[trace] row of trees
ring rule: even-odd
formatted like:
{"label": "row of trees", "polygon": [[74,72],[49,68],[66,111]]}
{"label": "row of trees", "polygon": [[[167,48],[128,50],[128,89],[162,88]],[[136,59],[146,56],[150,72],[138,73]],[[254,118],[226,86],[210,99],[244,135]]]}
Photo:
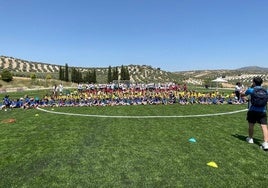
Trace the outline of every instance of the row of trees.
{"label": "row of trees", "polygon": [[[111,65],[110,67],[109,65],[108,71],[107,82],[110,83],[114,81],[115,80],[119,80],[119,72],[117,67],[116,67],[112,69]],[[125,68],[122,64],[121,69],[120,76],[120,80],[130,80],[130,75],[128,70],[126,66]]]}
{"label": "row of trees", "polygon": [[[80,69],[76,68],[70,68],[70,71],[68,65],[69,64],[65,64],[65,67],[60,67],[59,70],[59,80],[65,81],[67,82],[71,81],[75,83],[97,83],[97,79],[96,70],[94,69],[83,72]],[[130,77],[128,69],[122,65],[121,68],[120,75],[119,72],[118,67],[111,68],[113,67],[109,66],[108,71],[107,79],[107,83],[111,83],[115,80],[125,80],[130,80]],[[13,80],[13,77],[12,72],[7,69],[3,69],[1,72],[1,79],[4,81],[9,82]],[[36,79],[36,74],[32,73],[31,76],[32,79]],[[71,73],[70,77],[69,73]]]}
{"label": "row of trees", "polygon": [[[96,71],[95,69],[89,70],[85,72],[81,72],[78,68],[71,68],[71,81],[75,83],[97,83],[97,78]],[[107,83],[110,83],[114,81],[115,80],[124,80],[130,80],[130,75],[128,69],[122,65],[120,74],[119,75],[118,67],[111,68],[113,67],[109,66],[108,71],[107,79]],[[64,68],[62,67],[60,67],[59,72],[59,78],[60,80],[68,82],[69,80],[69,68],[67,64],[66,64]]]}

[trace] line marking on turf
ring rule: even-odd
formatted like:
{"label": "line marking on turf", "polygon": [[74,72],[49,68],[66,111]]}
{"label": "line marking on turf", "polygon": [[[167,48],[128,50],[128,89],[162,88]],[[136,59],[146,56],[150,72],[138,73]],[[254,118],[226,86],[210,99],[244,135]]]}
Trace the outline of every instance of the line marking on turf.
{"label": "line marking on turf", "polygon": [[108,118],[127,118],[131,119],[138,118],[158,118],[182,118],[197,117],[201,117],[218,116],[223,115],[234,114],[242,112],[249,110],[248,109],[244,109],[235,111],[227,112],[218,113],[210,114],[205,114],[187,115],[180,115],[162,116],[120,116],[114,115],[116,116],[108,115],[100,115],[86,114],[68,113],[64,112],[60,112],[52,111],[44,109],[38,107],[35,109],[45,112],[55,114],[65,115],[72,116],[80,116],[91,117]]}

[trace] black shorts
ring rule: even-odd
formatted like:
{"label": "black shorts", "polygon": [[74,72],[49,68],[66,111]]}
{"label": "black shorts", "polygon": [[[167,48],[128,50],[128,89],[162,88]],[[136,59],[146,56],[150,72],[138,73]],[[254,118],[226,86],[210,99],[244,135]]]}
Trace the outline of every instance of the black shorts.
{"label": "black shorts", "polygon": [[250,123],[256,123],[263,124],[267,125],[267,116],[266,112],[260,112],[252,111],[248,111],[247,116],[247,121]]}

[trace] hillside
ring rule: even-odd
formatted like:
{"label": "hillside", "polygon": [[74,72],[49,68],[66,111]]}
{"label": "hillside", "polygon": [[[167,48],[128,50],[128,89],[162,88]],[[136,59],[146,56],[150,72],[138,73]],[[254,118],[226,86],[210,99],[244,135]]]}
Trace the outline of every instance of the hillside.
{"label": "hillside", "polygon": [[178,72],[174,73],[177,74],[186,78],[190,78],[195,80],[200,78],[203,82],[210,81],[218,77],[221,77],[225,79],[230,84],[234,85],[238,82],[240,82],[248,86],[252,84],[252,80],[255,76],[259,76],[263,78],[264,82],[264,85],[268,85],[268,71],[265,71],[265,68],[261,68],[260,70],[245,68],[246,69],[242,68],[241,69],[231,70],[206,70],[188,71]]}
{"label": "hillside", "polygon": [[261,67],[257,66],[250,66],[246,67],[243,67],[239,69],[236,70],[243,71],[250,71],[261,72],[265,72],[263,73],[267,72],[266,73],[268,72],[268,68]]}
{"label": "hillside", "polygon": [[[207,84],[212,85],[211,80],[212,80],[218,77],[222,77],[229,82],[221,86],[229,87],[235,85],[236,82],[241,82],[245,85],[250,85],[253,77],[256,76],[261,76],[264,80],[267,86],[268,74],[268,68],[264,68],[255,66],[249,67],[244,67],[239,69],[233,70],[198,70],[190,71],[170,72],[164,71],[159,68],[154,68],[150,66],[146,65],[123,65],[128,68],[130,74],[131,82],[136,83],[155,83],[174,82],[191,84],[201,86]],[[41,80],[45,78],[47,74],[50,74],[54,80],[57,80],[59,76],[59,69],[61,65],[56,65],[45,63],[29,61],[5,56],[0,56],[0,71],[3,69],[8,69],[13,72],[14,77],[21,78],[29,78],[32,73],[36,74],[37,79]],[[95,69],[98,83],[107,83],[108,68],[100,68],[96,67],[92,68],[88,67],[68,67],[71,68],[76,68],[83,72]],[[121,66],[118,67],[119,74]],[[13,83],[14,86],[17,85]]]}
{"label": "hillside", "polygon": [[[14,76],[23,77],[29,77],[30,73],[35,73],[37,76],[37,78],[45,78],[45,74],[51,74],[53,78],[57,79],[59,76],[59,71],[60,65],[56,65],[38,62],[34,62],[25,60],[17,59],[12,57],[0,56],[0,69],[8,69],[12,71]],[[162,82],[168,82],[176,80],[176,75],[172,74],[172,73],[153,68],[151,66],[141,65],[143,66],[137,65],[128,65],[127,67],[129,71],[131,80],[133,82],[153,82],[157,81]],[[71,68],[76,68],[83,72],[95,69],[97,77],[97,83],[107,83],[108,68],[98,68],[96,67],[92,68],[86,67],[88,68],[82,67],[68,67]],[[118,67],[119,74],[120,72],[121,66]]]}

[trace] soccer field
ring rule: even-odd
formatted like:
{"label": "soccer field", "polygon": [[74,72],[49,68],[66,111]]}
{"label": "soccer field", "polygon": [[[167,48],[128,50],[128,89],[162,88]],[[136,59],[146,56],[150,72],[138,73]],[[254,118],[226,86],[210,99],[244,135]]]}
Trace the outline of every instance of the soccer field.
{"label": "soccer field", "polygon": [[[255,127],[255,139],[256,143],[251,145],[245,142],[245,137],[247,136],[246,105],[181,105],[175,104],[173,105],[122,106],[92,107],[78,107],[46,108],[45,111],[34,109],[25,110],[19,109],[14,109],[10,111],[0,111],[0,158],[0,187],[228,187],[266,187],[268,180],[268,170],[266,165],[268,158],[268,153],[258,148],[263,138],[259,126]],[[214,162],[218,167],[209,166],[210,162]],[[15,122],[7,123],[7,119],[15,119]]]}

